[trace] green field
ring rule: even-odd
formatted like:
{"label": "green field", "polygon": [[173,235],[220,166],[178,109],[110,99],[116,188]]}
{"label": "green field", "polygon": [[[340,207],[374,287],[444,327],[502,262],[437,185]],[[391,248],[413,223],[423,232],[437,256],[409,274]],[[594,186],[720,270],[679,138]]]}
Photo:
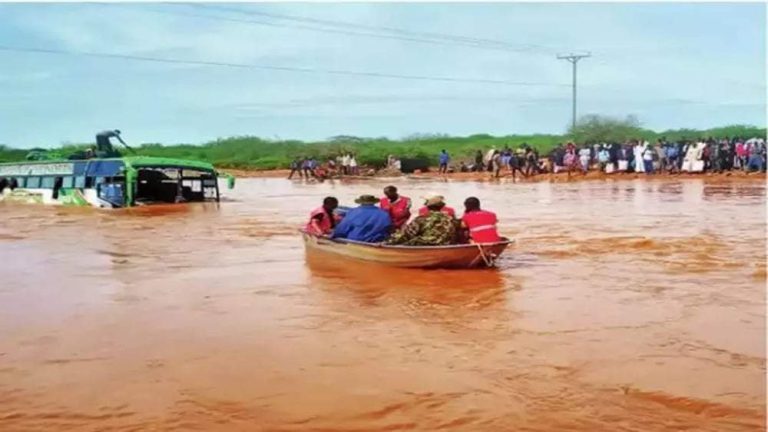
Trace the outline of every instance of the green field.
{"label": "green field", "polygon": [[[364,138],[341,136],[320,142],[284,141],[272,141],[250,136],[232,137],[202,144],[144,144],[132,147],[141,155],[179,158],[206,161],[222,168],[265,169],[287,168],[292,158],[310,156],[323,159],[348,151],[355,153],[360,163],[373,166],[383,166],[389,153],[404,158],[426,158],[436,164],[439,151],[446,148],[456,163],[460,160],[470,161],[477,150],[486,151],[492,147],[499,149],[507,145],[514,148],[526,143],[538,149],[543,154],[559,143],[575,138],[577,142],[622,141],[629,138],[640,138],[652,141],[663,136],[671,140],[688,139],[711,136],[717,138],[739,136],[743,137],[766,136],[766,129],[749,126],[729,126],[703,130],[672,130],[657,132],[619,121],[596,120],[591,122],[587,119],[570,135],[522,135],[494,136],[481,134],[464,137],[455,137],[435,135],[415,136],[399,140],[391,140],[384,138]],[[26,159],[29,150],[0,146],[0,162],[21,161]],[[49,157],[65,157],[91,144],[69,145],[51,149]]]}

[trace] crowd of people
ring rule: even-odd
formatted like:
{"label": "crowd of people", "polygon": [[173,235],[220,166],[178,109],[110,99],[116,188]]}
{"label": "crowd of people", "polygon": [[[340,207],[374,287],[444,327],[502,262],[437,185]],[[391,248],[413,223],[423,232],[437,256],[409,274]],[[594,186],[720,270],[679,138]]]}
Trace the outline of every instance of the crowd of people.
{"label": "crowd of people", "polygon": [[287,179],[292,179],[294,174],[298,174],[299,178],[304,178],[308,179],[312,178],[319,179],[323,179],[335,177],[342,175],[359,175],[359,167],[356,155],[353,153],[343,153],[338,155],[334,158],[330,158],[324,162],[314,157],[298,157],[293,159],[290,165],[291,171]]}
{"label": "crowd of people", "polygon": [[321,206],[311,212],[305,231],[314,235],[345,239],[362,242],[412,246],[438,246],[468,243],[491,243],[501,241],[497,228],[497,218],[494,213],[481,208],[479,199],[471,196],[464,201],[464,213],[461,218],[456,218],[456,211],[447,205],[443,196],[436,194],[425,195],[423,206],[416,212],[416,216],[411,220],[411,199],[399,194],[396,186],[387,186],[382,197],[377,198],[373,195],[362,195],[354,201],[360,206],[340,212],[338,199],[334,197],[326,197]]}
{"label": "crowd of people", "polygon": [[620,172],[631,172],[648,174],[689,172],[693,173],[710,172],[720,173],[728,171],[741,170],[748,172],[766,172],[766,144],[764,138],[754,138],[746,140],[737,137],[732,139],[726,138],[718,140],[713,138],[694,140],[669,141],[665,138],[659,138],[654,144],[640,140],[631,140],[624,143],[601,143],[579,147],[571,143],[558,145],[549,155],[548,162],[553,172],[568,171],[578,171],[587,172],[593,168],[607,173]]}
{"label": "crowd of people", "polygon": [[448,165],[451,159],[446,150],[442,150],[439,156],[439,173],[445,173],[457,171],[462,172],[489,172],[498,178],[502,173],[511,174],[515,179],[518,174],[524,177],[529,177],[540,173],[547,172],[547,168],[541,159],[538,150],[523,142],[518,148],[513,150],[508,145],[501,149],[492,148],[484,153],[480,149],[476,152],[474,160],[469,163],[461,160],[458,169],[451,169]]}
{"label": "crowd of people", "polygon": [[766,160],[766,143],[764,138],[745,139],[738,137],[734,138],[669,141],[661,137],[653,144],[643,140],[629,140],[623,143],[597,143],[578,146],[572,142],[558,144],[545,158],[540,157],[538,150],[524,143],[514,150],[507,146],[501,150],[492,148],[485,153],[478,149],[472,162],[461,161],[457,168],[449,168],[450,156],[444,149],[439,155],[439,173],[458,172],[489,172],[498,178],[502,173],[527,177],[543,173],[602,171],[606,173],[625,172],[652,174],[656,173],[707,172],[719,173],[737,170],[748,172],[765,172],[768,164]]}

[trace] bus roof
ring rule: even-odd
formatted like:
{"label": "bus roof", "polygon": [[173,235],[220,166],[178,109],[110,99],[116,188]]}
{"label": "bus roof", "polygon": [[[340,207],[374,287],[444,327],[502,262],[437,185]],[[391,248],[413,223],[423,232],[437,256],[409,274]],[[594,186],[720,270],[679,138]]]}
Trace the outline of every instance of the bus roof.
{"label": "bus roof", "polygon": [[[23,161],[0,163],[0,174],[12,167],[41,167],[46,165],[57,166],[61,166],[66,165],[71,168],[64,171],[82,171],[78,167],[90,165],[100,171],[102,171],[95,167],[102,166],[105,168],[123,166],[135,168],[149,167],[164,168],[188,168],[202,171],[215,172],[215,168],[210,163],[198,161],[170,158],[138,156],[128,156],[117,158],[101,158],[70,160],[63,159],[51,160]],[[88,169],[89,172],[94,169]],[[107,170],[113,170],[113,168]]]}

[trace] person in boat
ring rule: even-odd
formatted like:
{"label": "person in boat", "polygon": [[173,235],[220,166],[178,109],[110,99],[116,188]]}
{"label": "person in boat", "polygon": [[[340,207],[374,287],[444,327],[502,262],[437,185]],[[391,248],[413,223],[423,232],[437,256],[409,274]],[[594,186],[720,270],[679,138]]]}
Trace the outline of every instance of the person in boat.
{"label": "person in boat", "polygon": [[328,196],[323,201],[323,205],[317,208],[311,212],[309,220],[304,230],[312,235],[323,236],[331,234],[338,223],[340,219],[334,214],[334,210],[338,207],[338,202],[337,198]]}
{"label": "person in boat", "polygon": [[475,197],[469,197],[464,201],[465,212],[462,218],[462,228],[468,232],[468,237],[472,243],[491,243],[501,241],[500,237],[497,230],[497,217],[495,213],[481,209],[479,199]]}
{"label": "person in boat", "polygon": [[122,139],[120,135],[121,131],[117,129],[113,130],[109,130],[100,132],[96,134],[96,157],[112,157],[117,155],[117,153],[114,149],[110,140],[112,138],[117,138],[122,145],[126,146],[126,143]]}
{"label": "person in boat", "polygon": [[334,229],[331,237],[371,243],[378,243],[383,241],[388,237],[392,227],[392,221],[388,213],[380,208],[376,207],[377,200],[375,196],[371,195],[362,195],[354,201],[359,204],[359,207],[349,210],[341,221]]}
{"label": "person in boat", "polygon": [[387,242],[388,244],[412,246],[436,246],[449,245],[455,242],[457,227],[454,218],[441,211],[445,206],[442,196],[436,195],[428,199],[426,206],[428,213],[417,217],[400,231],[396,232]]}
{"label": "person in boat", "polygon": [[395,230],[400,229],[407,222],[411,215],[410,210],[411,206],[411,202],[410,198],[404,196],[400,196],[395,186],[390,185],[384,188],[384,192],[385,196],[380,199],[379,204],[381,209],[388,213],[392,221],[393,226]]}
{"label": "person in boat", "polygon": [[427,216],[430,211],[428,204],[432,201],[438,200],[440,204],[439,211],[451,217],[451,218],[455,218],[455,210],[451,207],[445,205],[444,198],[443,196],[438,194],[433,193],[424,197],[425,201],[425,205],[418,210],[418,216]]}

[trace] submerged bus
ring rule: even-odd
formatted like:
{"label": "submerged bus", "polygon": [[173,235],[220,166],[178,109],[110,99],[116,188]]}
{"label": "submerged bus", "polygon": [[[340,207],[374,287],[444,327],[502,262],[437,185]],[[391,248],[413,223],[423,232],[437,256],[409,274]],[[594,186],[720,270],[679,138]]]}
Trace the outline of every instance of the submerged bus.
{"label": "submerged bus", "polygon": [[218,173],[211,164],[203,162],[165,158],[133,156],[128,157],[79,160],[58,160],[32,161],[0,164],[0,184],[5,190],[0,191],[0,202],[7,201],[107,208],[117,208],[166,203],[178,203],[212,201],[219,201]]}

